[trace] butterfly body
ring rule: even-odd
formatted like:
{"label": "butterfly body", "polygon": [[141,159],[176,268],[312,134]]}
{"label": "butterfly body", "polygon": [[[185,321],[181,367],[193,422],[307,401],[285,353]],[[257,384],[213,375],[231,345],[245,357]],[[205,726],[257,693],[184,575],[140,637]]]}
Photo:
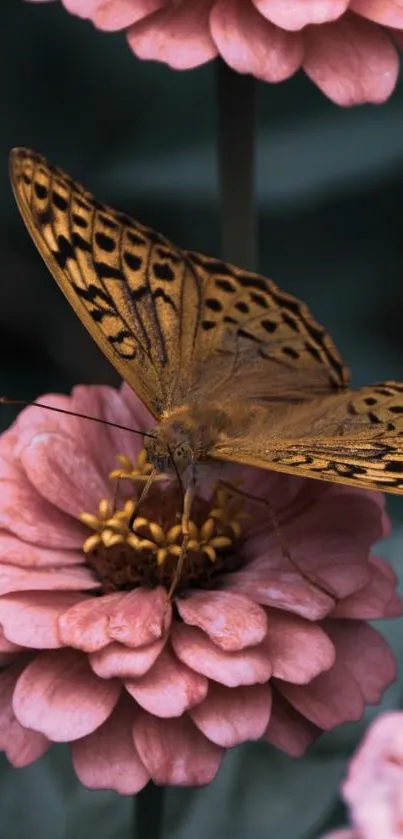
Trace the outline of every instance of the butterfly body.
{"label": "butterfly body", "polygon": [[14,149],[10,159],[11,180],[18,205],[29,232],[54,277],[81,320],[109,360],[155,418],[157,425],[145,443],[152,463],[159,472],[169,470],[173,457],[177,471],[183,473],[190,465],[234,462],[292,474],[403,494],[403,382],[389,381],[354,391],[348,389],[349,372],[326,330],[315,321],[305,304],[279,289],[271,280],[202,254],[181,250],[162,235],[103,204],[64,173],[37,154],[26,149]]}
{"label": "butterfly body", "polygon": [[247,426],[248,418],[245,412],[238,412],[237,416],[232,416],[217,404],[212,404],[208,406],[200,406],[196,405],[186,405],[162,418],[158,426],[148,432],[144,439],[144,446],[150,461],[158,472],[171,473],[173,469],[183,473],[189,466],[197,464],[201,466],[213,465],[211,453],[216,442],[226,438],[230,434],[234,434],[237,426],[240,431]]}

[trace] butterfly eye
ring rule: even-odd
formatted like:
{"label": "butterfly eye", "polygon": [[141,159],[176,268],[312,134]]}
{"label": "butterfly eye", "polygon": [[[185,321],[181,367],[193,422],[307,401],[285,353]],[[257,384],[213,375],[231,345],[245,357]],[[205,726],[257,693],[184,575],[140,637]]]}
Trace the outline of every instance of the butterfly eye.
{"label": "butterfly eye", "polygon": [[193,462],[194,458],[194,454],[192,448],[187,444],[182,442],[176,446],[173,452],[173,456],[176,465],[179,471],[182,471]]}

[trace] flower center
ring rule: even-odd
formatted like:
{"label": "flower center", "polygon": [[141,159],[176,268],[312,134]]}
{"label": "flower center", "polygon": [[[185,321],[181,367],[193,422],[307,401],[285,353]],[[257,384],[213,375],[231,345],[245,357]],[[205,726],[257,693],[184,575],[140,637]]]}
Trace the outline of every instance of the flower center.
{"label": "flower center", "polygon": [[[116,482],[114,500],[104,498],[100,500],[97,515],[83,512],[79,518],[94,532],[84,541],[83,548],[88,563],[100,582],[102,593],[132,589],[138,586],[163,586],[169,591],[176,577],[175,591],[180,593],[191,587],[210,587],[213,578],[224,571],[236,570],[242,562],[239,549],[242,519],[248,518],[244,512],[242,499],[230,494],[227,488],[216,486],[209,500],[197,494],[191,508],[190,535],[185,556],[178,579],[178,562],[181,555],[183,537],[182,526],[182,502],[180,489],[174,480],[162,487],[161,482],[166,480],[164,476],[157,476],[143,501],[139,504],[140,495],[152,468],[143,449],[134,465],[126,455],[117,455],[119,466],[109,477]],[[133,488],[130,493],[125,492],[123,501],[119,504],[118,495],[122,496],[122,482],[130,482]]]}

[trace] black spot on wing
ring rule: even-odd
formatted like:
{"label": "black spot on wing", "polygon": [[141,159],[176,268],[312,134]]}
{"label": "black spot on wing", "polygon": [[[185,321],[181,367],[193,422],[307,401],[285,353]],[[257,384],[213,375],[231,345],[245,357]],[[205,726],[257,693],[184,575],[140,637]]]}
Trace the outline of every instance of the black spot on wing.
{"label": "black spot on wing", "polygon": [[216,298],[207,298],[206,297],[205,302],[206,307],[213,311],[222,311],[222,305],[220,301]]}
{"label": "black spot on wing", "polygon": [[34,190],[36,195],[39,200],[44,200],[47,198],[48,192],[47,188],[43,185],[35,181],[34,186]]}
{"label": "black spot on wing", "polygon": [[403,473],[403,461],[400,461],[393,460],[389,461],[386,461],[384,465],[385,465],[385,470],[390,472],[399,473]]}
{"label": "black spot on wing", "polygon": [[72,219],[75,225],[83,229],[88,227],[88,224],[87,219],[80,215],[76,213],[72,213]]}
{"label": "black spot on wing", "polygon": [[116,247],[116,243],[115,239],[101,232],[97,232],[95,235],[95,241],[99,248],[104,251],[110,253],[114,251]]}
{"label": "black spot on wing", "polygon": [[155,263],[153,266],[153,272],[155,277],[159,280],[171,282],[175,279],[175,274],[171,267],[166,263]]}
{"label": "black spot on wing", "polygon": [[91,252],[92,248],[89,242],[84,239],[77,231],[74,231],[72,235],[72,243],[75,249],[87,252]]}
{"label": "black spot on wing", "polygon": [[97,261],[93,263],[97,274],[100,279],[111,279],[122,280],[124,279],[121,271],[110,265],[102,262]]}
{"label": "black spot on wing", "polygon": [[142,260],[139,256],[128,251],[125,251],[123,255],[124,261],[129,269],[133,271],[139,271],[143,265]]}
{"label": "black spot on wing", "polygon": [[55,207],[60,210],[64,212],[67,210],[68,206],[68,201],[61,194],[54,190],[53,189],[52,196],[52,201]]}
{"label": "black spot on wing", "polygon": [[63,271],[65,267],[68,260],[74,258],[74,250],[72,244],[68,241],[64,235],[60,234],[57,238],[58,251],[54,252],[55,259],[60,267]]}

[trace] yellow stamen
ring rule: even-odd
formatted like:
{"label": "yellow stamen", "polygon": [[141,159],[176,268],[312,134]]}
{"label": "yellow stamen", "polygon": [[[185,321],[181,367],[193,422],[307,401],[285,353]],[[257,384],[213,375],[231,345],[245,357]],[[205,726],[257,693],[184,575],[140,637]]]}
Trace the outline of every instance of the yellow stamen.
{"label": "yellow stamen", "polygon": [[[132,587],[138,585],[164,584],[169,592],[178,566],[178,559],[181,564],[181,576],[195,582],[207,572],[207,582],[212,572],[206,570],[210,564],[217,564],[217,572],[225,566],[226,557],[219,557],[220,552],[226,554],[233,544],[232,534],[237,538],[241,532],[241,520],[248,517],[242,511],[244,502],[238,497],[234,498],[227,488],[219,485],[215,490],[212,508],[204,513],[203,519],[198,526],[201,506],[195,508],[195,520],[190,520],[188,526],[188,538],[185,555],[183,550],[184,534],[180,518],[180,510],[171,510],[171,523],[166,522],[167,512],[161,509],[161,522],[147,516],[150,503],[148,498],[141,503],[141,514],[136,516],[140,490],[119,509],[117,505],[120,490],[118,482],[111,500],[104,498],[99,501],[97,514],[83,512],[79,519],[93,532],[84,542],[83,549],[102,581],[106,591]],[[118,468],[111,472],[111,479],[128,479],[134,483],[147,481],[153,469],[143,449],[134,463],[124,454],[117,455]],[[107,552],[117,546],[119,551],[110,554],[110,567]],[[151,510],[155,508],[155,499],[151,499]],[[156,479],[166,480],[167,476],[159,475]],[[108,566],[112,575],[108,579]]]}
{"label": "yellow stamen", "polygon": [[158,545],[162,545],[165,540],[165,534],[163,529],[158,523],[154,522],[150,522],[149,527],[152,536],[155,541]]}
{"label": "yellow stamen", "polygon": [[231,544],[231,539],[228,537],[222,536],[218,536],[213,538],[210,540],[210,545],[214,547],[215,548],[222,548],[229,547]]}
{"label": "yellow stamen", "polygon": [[104,545],[107,548],[117,544],[122,544],[124,541],[124,537],[113,532],[111,529],[107,528],[102,531],[101,538]]}
{"label": "yellow stamen", "polygon": [[206,520],[200,529],[200,535],[201,541],[208,541],[211,537],[215,528],[215,523],[214,519],[210,517],[210,518]]}
{"label": "yellow stamen", "polygon": [[133,530],[137,530],[141,527],[148,526],[149,522],[147,518],[141,517],[136,517],[133,522]]}
{"label": "yellow stamen", "polygon": [[99,514],[101,518],[105,518],[111,514],[111,508],[109,500],[105,498],[103,498],[99,503]]}
{"label": "yellow stamen", "polygon": [[202,551],[206,554],[213,564],[216,560],[216,552],[214,548],[210,545],[207,545],[202,547]]}
{"label": "yellow stamen", "polygon": [[84,512],[80,514],[80,518],[81,522],[89,527],[94,530],[98,530],[100,525],[99,520],[92,514]]}
{"label": "yellow stamen", "polygon": [[146,550],[144,549],[154,550],[156,549],[156,545],[153,541],[146,539],[140,539],[138,540],[138,544],[137,546],[139,550]]}
{"label": "yellow stamen", "polygon": [[84,553],[90,553],[99,546],[99,545],[101,541],[100,536],[94,534],[86,539],[83,545],[83,549]]}
{"label": "yellow stamen", "polygon": [[167,557],[168,553],[166,548],[159,548],[157,552],[157,564],[160,566],[164,563]]}
{"label": "yellow stamen", "polygon": [[167,544],[171,545],[175,542],[176,542],[179,537],[182,533],[182,528],[181,524],[179,524],[172,526],[168,531],[166,536],[166,540]]}

